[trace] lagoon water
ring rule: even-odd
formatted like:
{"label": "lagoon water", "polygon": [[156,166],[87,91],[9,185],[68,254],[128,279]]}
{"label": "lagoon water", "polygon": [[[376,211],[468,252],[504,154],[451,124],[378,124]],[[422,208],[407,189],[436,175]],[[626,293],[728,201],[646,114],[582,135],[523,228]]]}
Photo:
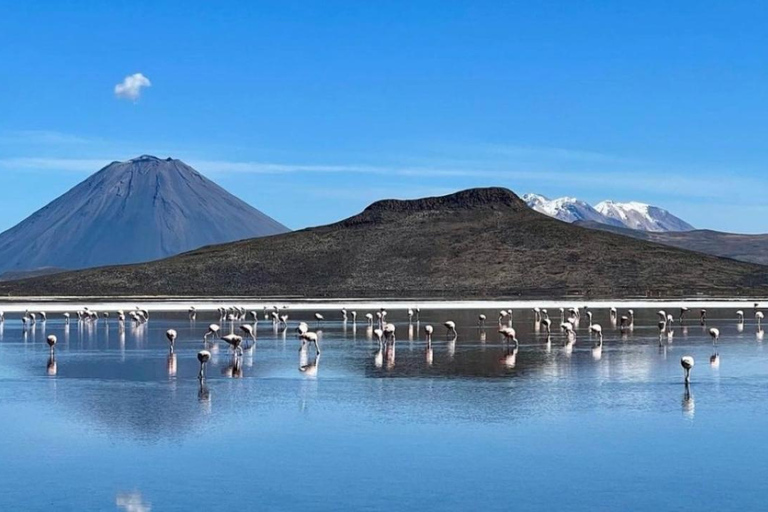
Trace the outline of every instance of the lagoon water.
{"label": "lagoon water", "polygon": [[[214,351],[204,388],[198,383],[196,355],[208,324],[219,319],[201,313],[195,323],[179,313],[152,312],[148,325],[119,327],[114,319],[94,325],[72,322],[68,329],[58,317],[25,329],[18,318],[6,319],[0,334],[0,510],[154,510],[372,510],[736,510],[763,509],[768,485],[768,353],[747,310],[747,323],[739,331],[733,310],[710,310],[707,328],[694,315],[660,345],[655,310],[640,310],[633,330],[622,335],[604,309],[593,311],[606,336],[601,354],[595,351],[583,317],[575,345],[566,348],[562,334],[535,332],[530,311],[514,312],[520,346],[514,358],[497,333],[496,312],[489,311],[484,336],[477,324],[477,311],[422,311],[420,322],[409,325],[404,311],[390,311],[389,319],[398,325],[395,357],[380,355],[360,311],[357,325],[327,320],[321,326],[321,358],[299,353],[294,321],[313,316],[293,310],[287,332],[260,321],[255,351],[244,356],[241,376],[232,378],[230,351],[222,341]],[[690,390],[684,388],[680,357],[688,353],[696,358]],[[432,363],[428,362],[423,326],[435,324]],[[170,358],[164,332],[171,327],[179,332],[174,358]],[[459,334],[455,344],[447,341],[442,321],[456,320]],[[50,360],[45,335],[58,335],[55,362]],[[715,325],[722,333],[715,350],[706,329]],[[716,349],[720,366],[709,364]]]}

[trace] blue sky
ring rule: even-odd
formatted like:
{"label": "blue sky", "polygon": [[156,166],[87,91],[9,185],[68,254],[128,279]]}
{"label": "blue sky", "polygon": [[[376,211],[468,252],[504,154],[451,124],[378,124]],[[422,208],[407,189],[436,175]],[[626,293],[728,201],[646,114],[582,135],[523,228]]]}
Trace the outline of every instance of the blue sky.
{"label": "blue sky", "polygon": [[[442,1],[322,2],[63,1],[0,2],[0,229],[8,228],[106,164],[147,153],[184,159],[221,185],[292,228],[327,223],[355,213],[374,200],[387,197],[411,198],[478,186],[496,185],[553,196],[573,195],[594,203],[606,198],[657,203],[698,227],[747,232],[768,232],[768,187],[765,170],[768,154],[768,7],[764,2],[660,2],[524,2]],[[115,86],[133,73],[141,73],[152,83],[136,99],[116,97]]]}

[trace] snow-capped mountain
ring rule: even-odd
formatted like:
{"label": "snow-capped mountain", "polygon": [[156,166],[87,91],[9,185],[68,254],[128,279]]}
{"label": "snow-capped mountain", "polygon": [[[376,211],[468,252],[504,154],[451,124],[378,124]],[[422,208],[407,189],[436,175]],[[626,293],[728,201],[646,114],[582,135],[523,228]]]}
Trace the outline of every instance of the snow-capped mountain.
{"label": "snow-capped mountain", "polygon": [[524,194],[523,199],[532,209],[566,222],[587,221],[593,221],[615,226],[654,232],[685,231],[696,229],[684,221],[661,208],[638,202],[619,203],[611,201],[604,201],[593,207],[585,201],[570,197],[564,197],[551,200],[544,196],[537,194]]}
{"label": "snow-capped mountain", "polygon": [[564,197],[551,200],[544,196],[537,194],[525,194],[522,199],[532,208],[540,212],[563,221],[571,223],[577,221],[594,221],[622,227],[625,225],[622,222],[617,220],[607,218],[586,202],[572,197]]}
{"label": "snow-capped mountain", "polygon": [[678,231],[689,231],[695,229],[691,225],[661,208],[638,202],[619,203],[607,200],[596,205],[595,210],[607,218],[620,221],[627,227],[639,230],[659,232]]}

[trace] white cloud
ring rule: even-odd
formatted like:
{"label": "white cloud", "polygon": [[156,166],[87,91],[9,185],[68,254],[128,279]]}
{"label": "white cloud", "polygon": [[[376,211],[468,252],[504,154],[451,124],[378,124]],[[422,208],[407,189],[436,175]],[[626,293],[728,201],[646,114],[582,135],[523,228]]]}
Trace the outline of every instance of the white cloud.
{"label": "white cloud", "polygon": [[126,99],[136,101],[139,99],[142,87],[150,87],[151,83],[149,79],[141,73],[136,73],[125,77],[122,83],[115,85],[114,92],[117,98]]}

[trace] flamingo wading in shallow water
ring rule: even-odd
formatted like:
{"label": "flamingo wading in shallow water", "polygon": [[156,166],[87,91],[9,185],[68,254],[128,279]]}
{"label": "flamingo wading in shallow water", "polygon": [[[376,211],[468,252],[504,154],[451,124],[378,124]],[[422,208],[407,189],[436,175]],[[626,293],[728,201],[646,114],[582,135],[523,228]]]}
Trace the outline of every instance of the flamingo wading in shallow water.
{"label": "flamingo wading in shallow water", "polygon": [[690,383],[690,375],[691,371],[694,366],[694,358],[691,356],[683,356],[681,359],[681,365],[684,369],[685,375],[684,379],[686,384]]}

